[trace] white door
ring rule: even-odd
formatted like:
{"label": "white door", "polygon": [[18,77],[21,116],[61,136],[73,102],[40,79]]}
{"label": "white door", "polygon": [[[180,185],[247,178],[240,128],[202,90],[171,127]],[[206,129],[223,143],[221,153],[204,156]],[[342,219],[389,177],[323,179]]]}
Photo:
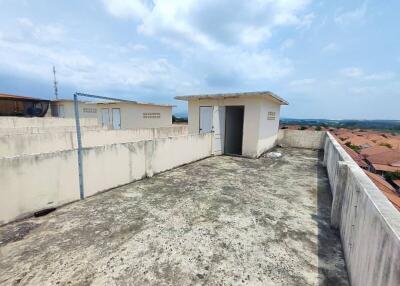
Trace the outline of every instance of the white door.
{"label": "white door", "polygon": [[58,117],[60,117],[64,118],[65,116],[65,110],[63,105],[59,105],[58,108]]}
{"label": "white door", "polygon": [[213,107],[211,106],[200,106],[200,116],[199,133],[208,133],[212,131],[212,125],[213,111]]}
{"label": "white door", "polygon": [[112,111],[112,115],[113,129],[121,129],[121,118],[120,109],[118,108],[113,108]]}
{"label": "white door", "polygon": [[213,144],[213,154],[218,155],[222,154],[224,150],[224,146],[225,124],[225,107],[223,106],[214,106],[213,111],[213,127],[214,131]]}
{"label": "white door", "polygon": [[107,108],[103,108],[102,111],[102,127],[108,127],[110,122],[110,120],[109,109]]}

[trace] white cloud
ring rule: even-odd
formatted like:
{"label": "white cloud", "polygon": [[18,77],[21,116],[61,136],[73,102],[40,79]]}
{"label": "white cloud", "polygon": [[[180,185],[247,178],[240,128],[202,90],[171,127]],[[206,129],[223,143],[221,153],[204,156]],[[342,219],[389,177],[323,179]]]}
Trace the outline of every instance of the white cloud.
{"label": "white cloud", "polygon": [[[52,66],[56,65],[59,82],[63,85],[72,85],[79,89],[94,90],[121,89],[120,90],[144,89],[183,90],[197,83],[186,74],[166,59],[161,57],[155,57],[151,59],[132,56],[136,51],[146,49],[143,45],[132,44],[120,47],[104,47],[113,49],[113,57],[105,57],[100,60],[96,56],[77,49],[69,49],[60,45],[49,45],[43,38],[37,39],[36,37],[16,40],[8,35],[17,34],[24,28],[20,28],[10,33],[2,33],[0,40],[0,54],[7,54],[7,57],[0,57],[0,68],[4,73],[22,74],[45,81],[52,82]],[[30,27],[30,31],[37,31],[37,26],[27,19],[22,20],[24,27]],[[126,53],[130,51],[134,52],[121,57],[115,57],[115,53]]]}
{"label": "white cloud", "polygon": [[340,72],[343,76],[355,79],[357,79],[365,81],[380,81],[391,80],[395,78],[396,74],[392,72],[381,72],[366,74],[362,69],[355,67],[352,67],[348,68],[341,69]]}
{"label": "white cloud", "polygon": [[340,71],[341,74],[346,77],[355,78],[359,78],[363,76],[364,74],[363,70],[359,68],[355,67],[348,67],[350,68],[345,68],[341,70]]}
{"label": "white cloud", "polygon": [[304,86],[308,86],[313,84],[317,81],[313,78],[305,78],[307,79],[294,80],[289,83],[289,85],[295,87]]}
{"label": "white cloud", "polygon": [[330,53],[338,51],[340,49],[338,44],[331,42],[333,43],[330,43],[323,47],[322,50],[323,53]]}
{"label": "white cloud", "polygon": [[107,9],[112,15],[119,17],[131,16],[142,21],[137,31],[146,35],[165,38],[163,40],[174,42],[183,42],[187,44],[196,44],[206,48],[212,49],[219,45],[256,45],[268,39],[275,27],[291,25],[296,26],[309,26],[313,18],[312,14],[302,15],[305,9],[312,0],[255,0],[251,1],[233,0],[205,0],[201,1],[191,0],[184,1],[178,0],[155,0],[152,6],[143,1],[133,0],[109,0],[104,2]]}
{"label": "white cloud", "polygon": [[366,15],[367,11],[367,4],[365,1],[361,6],[354,10],[350,11],[344,12],[336,16],[335,15],[334,21],[338,24],[342,25],[346,25],[363,21]]}
{"label": "white cloud", "polygon": [[144,1],[140,0],[102,0],[107,10],[114,16],[124,18],[133,18],[142,19],[147,16],[150,12],[151,7],[149,2]]}

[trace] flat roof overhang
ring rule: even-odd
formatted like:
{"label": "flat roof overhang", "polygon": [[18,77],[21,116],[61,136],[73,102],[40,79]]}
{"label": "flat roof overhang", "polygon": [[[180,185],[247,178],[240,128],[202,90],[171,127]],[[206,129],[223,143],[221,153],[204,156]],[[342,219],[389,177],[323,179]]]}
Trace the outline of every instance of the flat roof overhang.
{"label": "flat roof overhang", "polygon": [[230,93],[222,93],[212,94],[194,95],[178,96],[174,97],[175,99],[180,100],[188,101],[192,100],[209,99],[233,98],[254,97],[262,97],[266,98],[271,99],[278,102],[281,105],[289,105],[289,103],[285,100],[277,95],[271,92],[267,91],[262,91],[258,92],[252,92]]}

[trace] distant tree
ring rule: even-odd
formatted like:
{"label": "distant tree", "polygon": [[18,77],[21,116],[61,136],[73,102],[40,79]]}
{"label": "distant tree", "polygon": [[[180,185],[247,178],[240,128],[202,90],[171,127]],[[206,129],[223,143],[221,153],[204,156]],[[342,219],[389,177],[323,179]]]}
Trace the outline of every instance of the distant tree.
{"label": "distant tree", "polygon": [[388,143],[382,143],[378,145],[383,146],[390,148],[391,149],[392,149],[392,145]]}
{"label": "distant tree", "polygon": [[300,126],[298,130],[305,130],[309,128],[305,126],[301,126],[301,128]]}
{"label": "distant tree", "polygon": [[282,126],[281,129],[288,129],[288,127],[286,126]]}
{"label": "distant tree", "polygon": [[396,180],[400,179],[400,171],[395,171],[397,172],[388,172],[384,174],[384,176],[387,181]]}
{"label": "distant tree", "polygon": [[322,127],[320,126],[318,126],[314,129],[317,131],[321,131],[322,129]]}
{"label": "distant tree", "polygon": [[360,152],[362,148],[359,146],[354,145],[349,142],[348,141],[345,145],[353,150],[358,153]]}

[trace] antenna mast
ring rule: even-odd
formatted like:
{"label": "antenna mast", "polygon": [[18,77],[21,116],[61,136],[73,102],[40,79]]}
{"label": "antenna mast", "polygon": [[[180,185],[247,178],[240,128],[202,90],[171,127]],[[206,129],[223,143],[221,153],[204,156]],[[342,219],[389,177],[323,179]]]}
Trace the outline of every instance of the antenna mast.
{"label": "antenna mast", "polygon": [[58,99],[58,89],[57,85],[58,83],[56,79],[56,70],[54,65],[53,67],[54,83],[54,90],[55,98]]}

